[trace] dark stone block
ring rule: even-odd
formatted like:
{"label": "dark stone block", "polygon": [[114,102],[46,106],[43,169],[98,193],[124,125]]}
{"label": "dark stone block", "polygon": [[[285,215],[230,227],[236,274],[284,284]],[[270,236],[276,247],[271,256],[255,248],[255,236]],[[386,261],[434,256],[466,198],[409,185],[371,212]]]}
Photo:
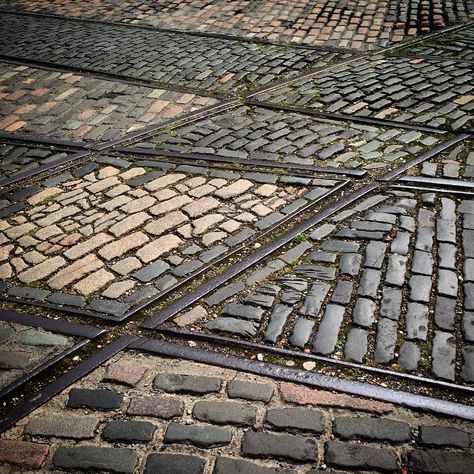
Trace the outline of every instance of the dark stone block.
{"label": "dark stone block", "polygon": [[219,392],[222,383],[220,379],[212,377],[185,375],[170,373],[161,373],[156,376],[153,382],[154,389],[162,390],[175,393],[204,394],[208,393]]}
{"label": "dark stone block", "polygon": [[88,408],[100,410],[112,410],[120,408],[123,399],[123,395],[114,391],[101,389],[94,390],[90,389],[82,389],[74,388],[70,390],[67,406],[71,408]]}
{"label": "dark stone block", "polygon": [[107,448],[91,446],[68,447],[60,446],[56,451],[53,458],[53,465],[59,468],[71,470],[76,469],[87,471],[97,470],[118,473],[131,474],[135,472],[135,468],[137,461],[137,456],[133,450],[125,448]]}
{"label": "dark stone block", "polygon": [[205,464],[205,460],[199,457],[179,454],[159,453],[153,453],[148,456],[144,473],[149,474],[163,473],[170,474],[201,474],[204,472]]}
{"label": "dark stone block", "polygon": [[107,422],[102,433],[102,438],[108,441],[115,442],[127,442],[131,443],[138,442],[147,442],[151,441],[156,427],[152,423],[132,420],[128,421],[114,421]]}
{"label": "dark stone block", "polygon": [[244,436],[242,443],[242,450],[244,454],[252,456],[267,457],[286,458],[298,461],[304,461],[317,462],[318,458],[316,443],[311,439],[300,436],[283,434],[279,435],[257,432],[247,431]]}

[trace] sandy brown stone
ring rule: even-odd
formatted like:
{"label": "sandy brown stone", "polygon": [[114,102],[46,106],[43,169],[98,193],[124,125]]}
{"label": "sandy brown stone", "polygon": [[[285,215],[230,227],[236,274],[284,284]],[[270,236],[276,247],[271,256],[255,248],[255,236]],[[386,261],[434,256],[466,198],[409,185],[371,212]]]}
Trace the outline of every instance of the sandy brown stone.
{"label": "sandy brown stone", "polygon": [[89,295],[99,290],[104,287],[108,283],[114,279],[113,274],[109,272],[104,269],[100,269],[82,280],[74,286],[75,290],[84,295]]}
{"label": "sandy brown stone", "polygon": [[18,279],[22,282],[28,284],[46,277],[50,275],[56,271],[67,263],[64,258],[58,256],[50,258],[39,264],[33,267],[26,270],[18,275]]}
{"label": "sandy brown stone", "polygon": [[378,413],[387,413],[393,411],[393,405],[387,403],[375,401],[369,399],[356,397],[340,393],[335,393],[322,390],[306,388],[307,387],[291,384],[281,384],[279,388],[282,397],[285,402],[301,405],[334,406],[332,407],[345,408],[367,411]]}
{"label": "sandy brown stone", "polygon": [[81,259],[76,261],[57,273],[48,281],[48,285],[52,288],[56,289],[60,289],[71,283],[100,268],[105,264],[93,254],[89,254]]}
{"label": "sandy brown stone", "polygon": [[178,247],[183,242],[177,236],[170,234],[162,237],[149,243],[137,251],[136,255],[145,263],[147,263],[156,259],[162,255]]}
{"label": "sandy brown stone", "polygon": [[128,235],[117,241],[108,244],[99,251],[100,256],[108,260],[118,257],[124,254],[130,250],[139,247],[145,243],[149,241],[149,239],[144,233],[140,232],[135,232],[135,233]]}

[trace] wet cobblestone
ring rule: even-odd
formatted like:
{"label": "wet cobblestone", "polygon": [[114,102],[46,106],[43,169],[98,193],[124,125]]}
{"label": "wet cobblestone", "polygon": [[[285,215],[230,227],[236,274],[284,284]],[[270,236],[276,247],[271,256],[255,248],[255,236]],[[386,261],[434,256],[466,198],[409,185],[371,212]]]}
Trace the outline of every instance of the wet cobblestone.
{"label": "wet cobblestone", "polygon": [[[472,1],[322,1],[271,2],[178,0],[132,2],[15,0],[2,3],[0,42],[0,96],[3,106],[0,118],[0,232],[0,342],[0,469],[1,473],[74,471],[198,473],[314,474],[325,472],[474,472],[473,427],[469,396],[474,384],[474,224],[472,123],[474,102],[471,24],[443,32],[444,27],[467,23],[474,12]],[[68,322],[88,319],[108,331]],[[417,37],[398,48],[381,49]],[[30,177],[17,180],[23,170]]]}
{"label": "wet cobblestone", "polygon": [[[291,78],[309,69],[316,69],[352,56],[347,52],[317,51],[307,49],[295,49],[270,45],[236,41],[228,39],[186,35],[176,33],[91,23],[79,23],[63,19],[41,18],[31,18],[6,14],[1,16],[4,26],[0,35],[0,53],[12,56],[117,74],[126,78],[144,79],[165,85],[217,93],[237,92],[269,84],[273,81]],[[72,36],[75,42],[69,41]]]}
{"label": "wet cobblestone", "polygon": [[0,319],[0,390],[4,390],[51,359],[74,345],[80,339],[46,331],[40,328],[30,327],[10,322],[4,321]]}
{"label": "wet cobblestone", "polygon": [[46,148],[38,148],[30,146],[20,146],[0,143],[0,180],[12,177],[19,173],[33,170],[41,165],[45,165],[56,161],[66,157],[72,153],[59,151]]}
{"label": "wet cobblestone", "polygon": [[215,99],[148,87],[117,83],[73,74],[48,71],[26,66],[17,66],[4,63],[0,65],[0,85],[2,89],[2,109],[0,115],[0,130],[7,132],[27,132],[42,136],[76,140],[97,141],[109,140],[122,133],[130,132],[201,107],[218,103]]}
{"label": "wet cobblestone", "polygon": [[[433,61],[421,58],[386,57],[378,55],[359,60],[319,74],[312,79],[305,78],[304,80],[268,93],[263,93],[253,98],[260,101],[306,108],[317,111],[393,120],[400,122],[456,130],[472,128],[474,104],[473,67],[471,63],[463,63],[446,60]],[[420,133],[413,130],[412,134],[415,138]]]}
{"label": "wet cobblestone", "polygon": [[[252,273],[237,279],[245,288],[223,300],[212,302],[212,295],[208,298],[200,319],[189,324],[195,331],[207,329],[219,333],[225,333],[280,347],[309,350],[321,355],[421,374],[464,384],[472,382],[471,359],[459,357],[461,349],[470,354],[470,274],[457,274],[465,261],[464,269],[469,271],[472,254],[469,218],[473,208],[471,200],[438,193],[426,204],[423,192],[391,190],[358,203],[357,208],[367,210],[359,214],[355,207],[345,212],[344,220],[335,215],[328,222],[339,222],[338,228],[324,236],[309,241],[303,253],[266,278],[252,279]],[[356,229],[367,225],[383,225],[384,231],[365,231],[361,233]],[[271,305],[263,304],[257,296],[266,294],[271,287]],[[439,260],[435,257],[446,250],[452,254],[452,258]],[[464,339],[457,336],[456,330],[463,323]],[[444,313],[452,304],[451,322]],[[348,260],[358,262],[348,268]],[[407,246],[397,243],[406,239]],[[466,244],[457,247],[462,240]],[[340,293],[348,297],[342,300]]]}
{"label": "wet cobblestone", "polygon": [[252,177],[244,172],[235,172],[221,179],[213,169],[189,167],[168,162],[105,157],[101,160],[72,170],[57,183],[40,186],[23,198],[24,210],[8,213],[9,206],[5,206],[2,227],[4,242],[0,249],[1,258],[0,273],[2,280],[15,284],[6,291],[8,295],[84,308],[121,317],[129,309],[140,302],[158,294],[217,258],[226,254],[239,244],[257,236],[262,231],[328,193],[340,181],[323,179],[303,179],[301,183],[287,175],[261,173]]}
{"label": "wet cobblestone", "polygon": [[[132,352],[115,357],[107,366],[100,367],[69,390],[58,396],[6,434],[6,448],[0,456],[0,461],[15,463],[19,469],[35,462],[36,472],[50,472],[55,469],[70,471],[106,470],[110,472],[155,472],[226,473],[249,472],[260,474],[334,472],[398,472],[410,466],[416,467],[416,472],[470,472],[474,462],[470,440],[473,434],[471,423],[418,413],[365,399],[312,389],[226,369]],[[164,399],[179,399],[186,408],[185,412],[176,413],[173,419],[155,414],[125,412],[127,406],[137,397],[156,397],[156,391],[152,386],[153,379],[179,376],[192,380],[203,379],[203,374],[218,381],[217,391],[177,395],[173,389],[160,395]],[[74,409],[65,405],[72,391],[85,390],[119,391],[123,397],[121,407]],[[274,395],[270,401],[232,401],[227,398],[230,385],[234,383],[265,386],[271,389]],[[105,381],[107,371],[115,371],[132,363],[140,374],[147,373],[133,388]],[[22,443],[29,443],[30,457],[20,457]],[[6,473],[15,472],[16,467],[3,464]],[[250,414],[250,418],[241,425],[243,414]],[[450,452],[442,450],[444,446],[450,446]],[[340,401],[346,396],[345,407]]]}
{"label": "wet cobblestone", "polygon": [[474,61],[474,27],[470,26],[451,33],[445,33],[431,40],[426,40],[421,43],[400,49],[395,54],[425,55],[435,58],[444,59],[448,59],[460,61]]}
{"label": "wet cobblestone", "polygon": [[409,131],[409,130],[320,119],[296,113],[285,113],[257,107],[241,107],[236,110],[204,119],[192,125],[175,129],[172,134],[163,134],[145,142],[137,143],[135,147],[156,150],[161,150],[202,155],[220,155],[238,160],[255,159],[267,161],[269,165],[274,162],[336,167],[354,169],[376,170],[380,168],[390,168],[417,155],[442,140],[442,135]]}
{"label": "wet cobblestone", "polygon": [[299,0],[289,5],[285,2],[274,0],[260,4],[241,0],[228,3],[221,0],[210,3],[204,0],[190,2],[183,0],[169,0],[159,3],[149,0],[139,2],[123,1],[118,5],[110,0],[90,1],[78,3],[70,0],[56,0],[49,2],[42,0],[26,1],[3,2],[5,8],[60,14],[68,16],[100,19],[184,30],[223,33],[250,38],[262,38],[276,42],[345,47],[360,49],[372,49],[376,46],[385,46],[454,24],[470,21],[474,9],[471,3],[459,0],[435,3],[426,3],[415,0],[405,0],[401,2],[371,2],[365,1],[335,3],[327,0],[315,3],[307,0]]}
{"label": "wet cobblestone", "polygon": [[430,178],[442,178],[448,180],[452,180],[453,184],[457,180],[461,180],[471,182],[474,180],[474,148],[472,140],[467,140],[454,147],[425,162],[420,166],[415,169],[411,170],[408,176],[415,178],[419,176]]}

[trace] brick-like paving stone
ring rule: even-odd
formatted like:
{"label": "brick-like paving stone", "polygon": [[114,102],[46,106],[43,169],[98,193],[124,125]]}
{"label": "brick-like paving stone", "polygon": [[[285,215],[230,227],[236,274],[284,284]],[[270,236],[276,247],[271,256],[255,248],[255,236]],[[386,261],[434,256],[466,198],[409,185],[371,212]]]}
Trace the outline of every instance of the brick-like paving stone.
{"label": "brick-like paving stone", "polygon": [[0,3],[4,8],[99,19],[185,30],[224,33],[251,38],[263,38],[271,41],[368,49],[391,44],[454,24],[470,21],[474,8],[470,1],[455,0],[451,2],[423,3],[417,0],[406,0],[394,2],[368,1],[334,3],[328,0],[314,2],[302,0],[290,4],[276,0],[259,3],[239,0],[230,3],[223,0],[217,0],[210,3],[205,0],[190,1],[184,0],[169,0],[158,3],[152,0],[133,2],[129,0],[122,1],[118,4],[112,0],[76,2],[72,0],[56,0],[52,1],[38,0],[16,0]]}
{"label": "brick-like paving stone", "polygon": [[244,161],[248,159],[264,160],[270,164],[279,162],[296,164],[337,167],[350,169],[357,168],[368,170],[391,168],[414,157],[443,140],[443,135],[425,133],[403,129],[358,124],[340,121],[318,119],[297,113],[287,113],[265,109],[260,107],[241,107],[235,110],[205,118],[191,125],[186,125],[174,129],[172,133],[165,133],[134,145],[139,148],[205,155],[218,155]]}
{"label": "brick-like paving stone", "polygon": [[[200,301],[201,318],[184,326],[196,330],[232,335],[261,343],[298,350],[304,350],[329,357],[402,370],[464,384],[474,383],[472,352],[473,275],[471,261],[474,255],[473,230],[474,199],[442,193],[388,190],[382,194],[372,194],[306,232],[306,241],[294,244],[293,258],[289,259],[290,252],[277,254],[262,263],[264,270],[249,269],[244,275],[226,283],[233,291],[225,292],[226,285]],[[462,338],[455,329],[461,325],[463,329]]]}
{"label": "brick-like paving stone", "polygon": [[[26,65],[0,64],[0,131],[97,144],[220,102],[215,94],[238,95],[275,84],[273,89],[250,96],[262,105],[229,105],[199,118],[168,126],[138,142],[121,140],[121,148],[94,153],[77,163],[4,189],[0,201],[0,300],[8,311],[23,302],[36,307],[32,312],[60,318],[63,310],[121,321],[133,311],[167,295],[128,324],[115,328],[93,348],[99,350],[120,334],[141,335],[140,323],[182,297],[191,298],[164,323],[170,329],[191,331],[181,344],[205,347],[191,335],[228,337],[218,350],[224,357],[233,341],[261,345],[244,353],[248,364],[277,363],[334,376],[345,375],[345,361],[359,364],[358,381],[372,380],[369,369],[376,368],[471,387],[474,382],[474,200],[469,192],[474,168],[472,140],[468,138],[426,161],[424,154],[473,124],[474,95],[471,26],[398,48],[354,57],[354,53],[385,46],[468,21],[474,10],[471,0],[433,3],[410,0],[399,2],[246,2],[169,0],[161,2],[43,0],[0,2],[0,8],[16,9],[1,15],[0,54],[18,56]],[[384,402],[172,358],[124,350],[71,385],[5,432],[0,441],[0,471],[7,473],[73,471],[199,473],[314,474],[324,472],[474,472],[473,423],[410,410]],[[77,337],[0,322],[0,390],[20,379],[81,340]],[[209,285],[197,301],[181,283],[200,274],[199,286],[231,264],[240,272],[241,248],[249,255],[280,234],[279,224],[298,225],[302,209],[306,219],[321,211],[327,216],[291,242],[265,256],[230,281]],[[5,137],[0,140],[0,181],[68,156],[59,146],[9,145]],[[377,183],[369,193],[333,214],[326,205],[416,157],[420,164],[405,170],[403,180]],[[1,415],[28,398],[34,400],[42,386],[31,383],[1,402]],[[91,355],[87,349],[58,364],[52,378],[58,377]],[[317,112],[381,119],[388,122],[322,118]],[[21,10],[55,13],[63,17],[21,15]],[[285,360],[270,355],[272,348],[291,350]],[[345,181],[331,173],[333,166],[347,172]],[[320,361],[299,360],[312,352]],[[318,73],[300,77],[303,72],[322,68]],[[268,164],[250,168],[253,159]],[[426,177],[446,179],[432,185]],[[279,105],[296,107],[296,111],[283,111]],[[411,125],[437,127],[432,132]],[[171,337],[164,327],[159,338]],[[376,381],[386,387],[392,379]]]}
{"label": "brick-like paving stone", "polygon": [[[156,472],[202,474],[206,473],[309,474],[328,472],[416,472],[465,473],[472,472],[474,457],[471,442],[474,430],[471,422],[419,412],[372,400],[314,389],[232,370],[171,358],[164,358],[132,351],[115,357],[32,413],[4,434],[5,439],[0,440],[0,469],[8,473],[34,466],[36,472],[43,473],[56,471]],[[104,412],[101,407],[72,408],[67,405],[72,393],[80,390],[118,392],[124,398],[120,408]],[[174,398],[187,407],[172,418],[156,416],[152,413],[124,411],[136,398],[145,399]],[[248,390],[265,387],[274,394],[270,401],[251,399],[236,401],[228,396],[236,382]],[[130,367],[134,365],[141,379],[132,387],[111,381],[108,374],[125,365]],[[205,381],[214,390],[176,393],[177,376],[183,382],[204,387]],[[176,380],[158,390],[152,383],[157,380]],[[240,420],[251,413],[251,419]],[[215,416],[201,416],[204,412]]]}
{"label": "brick-like paving stone", "polygon": [[312,78],[306,78],[274,91],[262,93],[255,97],[260,101],[306,108],[317,111],[393,120],[398,122],[457,130],[472,128],[474,117],[474,67],[472,63],[446,60],[431,60],[420,58],[410,58],[376,55],[369,58],[364,58],[318,74]]}
{"label": "brick-like paving stone", "polygon": [[63,73],[23,66],[0,63],[0,80],[2,107],[0,114],[0,130],[7,132],[19,132],[74,140],[101,141],[115,138],[119,135],[129,132],[173,118],[184,113],[217,103],[216,99],[155,88],[115,82],[68,73]]}
{"label": "brick-like paving stone", "polygon": [[323,197],[341,182],[335,180],[262,172],[236,172],[157,161],[102,157],[97,161],[47,179],[30,191],[22,190],[23,199],[0,209],[3,244],[0,248],[0,278],[12,284],[6,295],[78,308],[84,308],[121,317],[127,310],[174,285],[200,268],[231,251],[233,247],[250,240],[305,206]]}
{"label": "brick-like paving stone", "polygon": [[19,173],[24,172],[31,171],[37,168],[41,165],[46,165],[66,157],[72,153],[68,152],[58,151],[47,148],[18,145],[12,145],[4,143],[0,143],[0,182],[7,178],[13,177]]}
{"label": "brick-like paving stone", "polygon": [[[106,73],[118,74],[124,77],[150,80],[156,84],[181,87],[208,92],[228,93],[266,85],[275,80],[289,79],[310,69],[318,68],[351,57],[350,53],[323,50],[319,51],[245,42],[209,37],[186,35],[171,32],[155,31],[122,25],[117,26],[92,23],[79,23],[65,19],[37,18],[5,14],[2,18],[5,27],[0,34],[0,54],[27,59],[31,59],[94,70]],[[74,36],[74,43],[68,39]]]}
{"label": "brick-like paving stone", "polygon": [[441,178],[449,180],[460,180],[473,182],[474,178],[474,141],[469,139],[455,146],[431,159],[426,161],[421,165],[410,170],[407,176],[414,178],[420,176],[424,178]]}
{"label": "brick-like paving stone", "polygon": [[428,39],[419,43],[402,48],[394,53],[402,55],[406,54],[415,55],[424,55],[436,58],[463,61],[474,61],[474,26],[469,26],[462,29],[440,35],[432,39]]}
{"label": "brick-like paving stone", "polygon": [[41,329],[4,321],[0,320],[0,390],[6,389],[11,384],[23,377],[62,352],[73,346],[80,339],[70,336],[66,336]]}

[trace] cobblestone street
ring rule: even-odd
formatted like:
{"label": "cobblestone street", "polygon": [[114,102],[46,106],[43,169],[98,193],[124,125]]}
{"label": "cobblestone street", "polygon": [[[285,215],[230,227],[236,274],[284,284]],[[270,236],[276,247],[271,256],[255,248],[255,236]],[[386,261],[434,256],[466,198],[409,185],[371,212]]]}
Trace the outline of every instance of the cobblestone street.
{"label": "cobblestone street", "polygon": [[474,6],[473,0],[334,1],[154,0],[139,1],[0,0],[0,473],[86,472],[194,474],[439,473],[474,473]]}

